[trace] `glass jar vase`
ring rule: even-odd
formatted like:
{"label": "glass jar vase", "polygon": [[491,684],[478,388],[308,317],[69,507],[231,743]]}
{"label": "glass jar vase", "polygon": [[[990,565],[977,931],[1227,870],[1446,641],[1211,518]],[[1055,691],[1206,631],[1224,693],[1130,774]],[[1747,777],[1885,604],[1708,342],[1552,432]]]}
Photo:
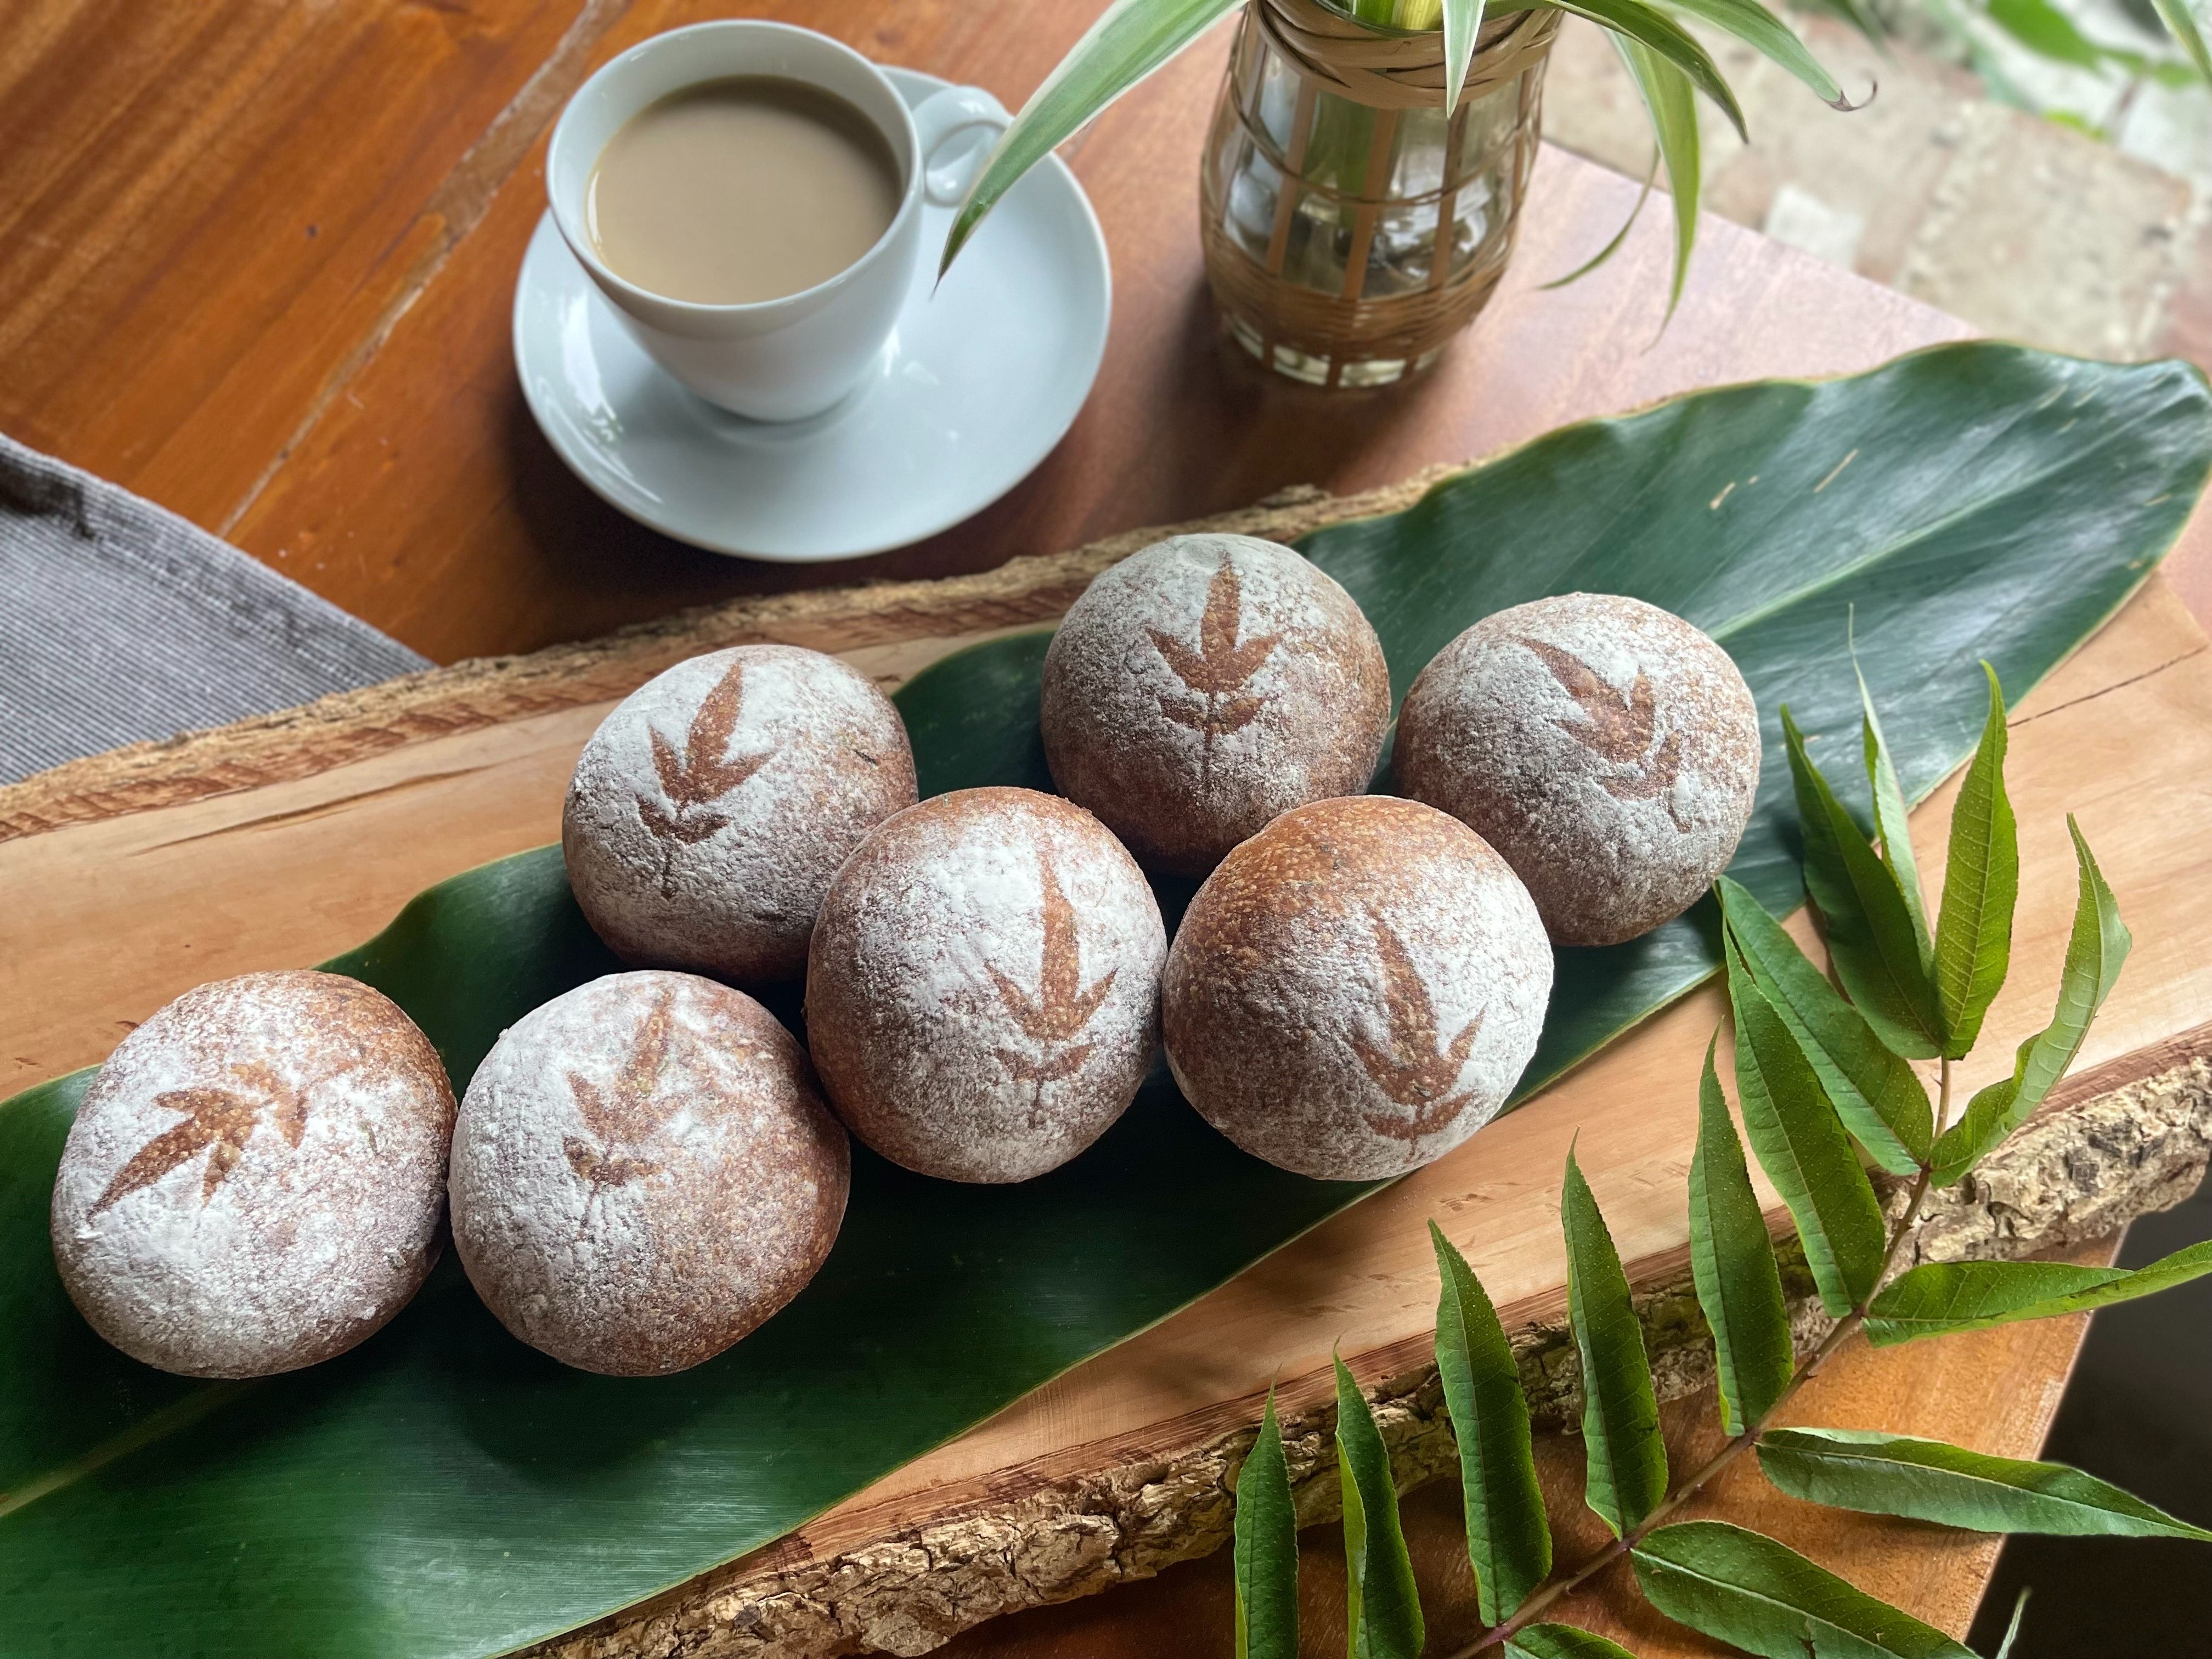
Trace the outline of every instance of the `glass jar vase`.
{"label": "glass jar vase", "polygon": [[1324,0],[1249,0],[1206,141],[1201,175],[1201,232],[1209,283],[1231,335],[1261,362],[1297,380],[1328,387],[1383,386],[1427,368],[1487,301],[1505,269],[1537,147],[1544,67],[1562,15],[1554,9],[1508,13],[1485,20],[1462,99],[1449,118],[1443,114],[1442,35],[1364,23]]}

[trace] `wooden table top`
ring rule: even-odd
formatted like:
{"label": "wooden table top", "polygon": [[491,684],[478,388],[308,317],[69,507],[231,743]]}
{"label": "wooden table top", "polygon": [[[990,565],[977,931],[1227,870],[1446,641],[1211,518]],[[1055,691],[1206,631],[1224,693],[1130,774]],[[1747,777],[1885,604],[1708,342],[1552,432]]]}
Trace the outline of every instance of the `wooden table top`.
{"label": "wooden table top", "polygon": [[[1569,289],[1538,290],[1608,240],[1636,194],[1632,185],[1554,150],[1540,164],[1516,266],[1490,310],[1431,377],[1393,392],[1318,394],[1264,374],[1217,337],[1194,235],[1197,151],[1223,55],[1217,39],[1103,118],[1071,151],[1113,248],[1113,332],[1097,388],[1069,436],[1030,480],[976,519],[915,548],[874,560],[807,568],[744,565],[674,544],[620,518],[562,470],[524,409],[507,346],[513,279],[543,204],[543,134],[570,89],[611,50],[720,9],[677,0],[354,0],[343,6],[228,0],[167,8],[91,0],[15,0],[0,93],[0,429],[168,505],[438,660],[532,648],[700,602],[793,586],[980,569],[1136,526],[1189,519],[1301,483],[1350,491],[1695,386],[1767,375],[1846,373],[1966,331],[1906,299],[1715,220],[1673,325],[1660,334],[1666,216],[1654,210],[1609,266]],[[1089,21],[1098,0],[760,0],[749,9],[824,28],[876,58],[979,82],[1016,106]],[[1874,1423],[1956,1388],[2006,1405],[1976,1443],[2022,1455],[2039,1443],[2079,1336],[2075,1321],[1987,1333],[1967,1370],[1956,1347],[1850,1352],[1820,1387],[1852,1420]],[[947,1651],[1086,1656],[1227,1650],[1226,1563],[1215,1559],[1117,1594],[986,1626]],[[1826,1515],[1793,1534],[1814,1553],[1963,1629],[1995,1547]],[[1408,1503],[1426,1591],[1465,1599],[1452,1502],[1432,1492]],[[2212,607],[2212,561],[2168,567],[2201,620]],[[1635,1631],[1640,1652],[1707,1652],[1653,1631]],[[1310,1650],[1327,1651],[1339,1626],[1314,1620]],[[1729,1501],[1771,1503],[1747,1476]]]}

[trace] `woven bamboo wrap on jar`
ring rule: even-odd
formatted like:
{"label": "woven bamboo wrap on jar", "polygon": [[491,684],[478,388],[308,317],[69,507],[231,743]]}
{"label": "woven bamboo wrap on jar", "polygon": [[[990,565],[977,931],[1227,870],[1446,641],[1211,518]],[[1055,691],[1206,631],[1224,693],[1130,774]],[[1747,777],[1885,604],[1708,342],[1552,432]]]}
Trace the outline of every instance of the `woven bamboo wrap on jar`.
{"label": "woven bamboo wrap on jar", "polygon": [[1201,180],[1201,231],[1209,283],[1234,336],[1264,362],[1295,378],[1329,386],[1382,385],[1426,367],[1486,304],[1506,267],[1538,141],[1543,70],[1562,15],[1554,9],[1512,12],[1485,20],[1462,99],[1449,120],[1442,113],[1444,74],[1440,33],[1381,32],[1316,0],[1249,0],[1206,143]]}

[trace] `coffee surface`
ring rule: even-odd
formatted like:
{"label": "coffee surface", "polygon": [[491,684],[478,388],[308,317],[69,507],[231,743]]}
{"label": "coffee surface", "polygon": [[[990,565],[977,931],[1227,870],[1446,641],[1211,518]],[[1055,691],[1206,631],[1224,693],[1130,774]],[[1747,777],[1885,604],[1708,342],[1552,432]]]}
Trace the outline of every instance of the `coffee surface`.
{"label": "coffee surface", "polygon": [[680,90],[646,107],[617,131],[594,165],[586,199],[587,231],[597,254],[615,274],[657,295],[703,304],[753,303],[781,298],[823,283],[859,260],[888,229],[900,205],[900,178],[890,147],[878,129],[852,105],[819,88],[781,77],[744,76],[708,82]]}

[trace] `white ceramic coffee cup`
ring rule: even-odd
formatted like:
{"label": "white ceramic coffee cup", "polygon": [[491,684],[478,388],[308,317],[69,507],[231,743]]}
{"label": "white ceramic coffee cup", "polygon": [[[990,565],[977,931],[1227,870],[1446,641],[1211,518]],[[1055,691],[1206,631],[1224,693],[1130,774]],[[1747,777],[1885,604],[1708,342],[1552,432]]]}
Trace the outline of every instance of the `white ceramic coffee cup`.
{"label": "white ceramic coffee cup", "polygon": [[[653,37],[607,62],[572,97],[554,129],[545,170],[551,210],[561,235],[639,345],[665,371],[706,401],[756,420],[787,422],[822,412],[853,390],[875,360],[909,291],[920,246],[924,198],[943,206],[957,201],[968,182],[932,162],[957,134],[1005,128],[1008,115],[988,93],[972,87],[946,87],[912,111],[876,65],[840,42],[806,29],[765,21],[730,20],[686,27]],[[586,230],[586,198],[592,172],[605,146],[627,120],[659,99],[700,82],[740,76],[774,76],[802,82],[844,99],[877,127],[888,144],[904,186],[896,215],[878,240],[853,264],[817,285],[781,299],[751,303],[707,304],[660,296],[625,280],[600,261]]]}

